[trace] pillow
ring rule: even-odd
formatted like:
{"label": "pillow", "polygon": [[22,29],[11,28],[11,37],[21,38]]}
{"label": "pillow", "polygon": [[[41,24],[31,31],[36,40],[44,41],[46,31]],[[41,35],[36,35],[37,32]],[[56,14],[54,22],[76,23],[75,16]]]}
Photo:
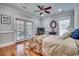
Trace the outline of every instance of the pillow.
{"label": "pillow", "polygon": [[60,36],[61,39],[65,39],[69,37],[71,37],[71,33],[73,32],[70,31],[65,32],[62,36]]}
{"label": "pillow", "polygon": [[79,29],[77,29],[73,31],[71,37],[74,39],[78,39],[79,41]]}

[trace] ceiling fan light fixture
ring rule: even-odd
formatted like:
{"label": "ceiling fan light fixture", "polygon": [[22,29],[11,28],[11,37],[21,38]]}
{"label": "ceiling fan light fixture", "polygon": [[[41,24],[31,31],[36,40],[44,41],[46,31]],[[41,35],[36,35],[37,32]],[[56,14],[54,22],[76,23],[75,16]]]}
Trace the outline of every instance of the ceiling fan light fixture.
{"label": "ceiling fan light fixture", "polygon": [[51,6],[47,7],[45,7],[42,5],[43,6],[38,5],[36,6],[40,9],[33,12],[40,12],[40,15],[43,16],[44,16],[44,13],[50,14],[49,9],[53,8]]}
{"label": "ceiling fan light fixture", "polygon": [[27,9],[25,8],[27,7],[23,6],[24,9]]}
{"label": "ceiling fan light fixture", "polygon": [[41,14],[41,16],[44,16],[44,14]]}

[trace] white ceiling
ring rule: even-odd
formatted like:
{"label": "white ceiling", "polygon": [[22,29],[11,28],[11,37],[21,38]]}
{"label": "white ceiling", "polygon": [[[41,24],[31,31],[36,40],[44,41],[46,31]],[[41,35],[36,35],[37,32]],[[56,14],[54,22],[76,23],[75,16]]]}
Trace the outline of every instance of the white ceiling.
{"label": "white ceiling", "polygon": [[[9,3],[11,4],[7,4],[9,5],[19,9],[20,10],[21,10],[27,13],[27,12],[31,14],[39,17],[43,17],[45,16],[48,17],[46,16],[62,13],[58,11],[58,9],[62,9],[63,11],[61,12],[66,12],[72,10],[74,10],[74,5],[76,4],[72,3]],[[39,6],[44,5],[44,7],[52,6],[52,9],[48,10],[52,13],[48,14],[45,13],[44,16],[42,16],[38,13],[40,12],[35,12],[33,11],[39,10],[37,6],[37,5],[41,5]],[[25,7],[27,8],[22,8]]]}

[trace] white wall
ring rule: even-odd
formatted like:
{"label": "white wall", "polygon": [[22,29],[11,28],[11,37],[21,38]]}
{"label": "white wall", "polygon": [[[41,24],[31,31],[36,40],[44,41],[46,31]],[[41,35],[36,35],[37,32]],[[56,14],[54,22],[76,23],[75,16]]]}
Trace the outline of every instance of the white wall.
{"label": "white wall", "polygon": [[[74,26],[74,19],[75,19],[75,27],[79,27],[79,18],[78,13],[79,15],[79,9],[77,9],[73,12],[75,12],[75,18],[74,18],[73,14],[72,10],[70,13],[70,11],[66,13],[57,15],[52,16],[54,15],[48,17],[42,18],[44,19],[40,18],[41,19],[31,16],[33,17],[29,16],[28,16],[27,12],[26,14],[16,9],[12,9],[12,8],[6,6],[0,5],[0,15],[3,14],[5,14],[11,16],[11,24],[2,24],[1,21],[1,16],[0,19],[0,32],[5,31],[13,31],[11,33],[5,34],[0,34],[0,44],[4,43],[13,42],[17,39],[14,38],[15,35],[14,34],[15,28],[13,27],[17,26],[15,24],[15,18],[19,18],[31,21],[33,21],[34,25],[33,23],[33,35],[37,34],[36,33],[37,27],[41,27],[40,26],[45,28],[45,31],[46,33],[51,32],[52,29],[50,27],[50,23],[52,20],[56,20],[57,22],[58,27],[57,25],[57,29],[56,27],[55,30],[57,32],[59,32],[59,28],[58,30],[59,26],[58,28],[59,25],[58,24],[58,20],[59,22],[58,18],[65,16],[69,16],[70,14],[71,20],[71,26],[73,30]],[[76,13],[77,13],[77,14],[76,15]]]}
{"label": "white wall", "polygon": [[59,18],[63,17],[70,16],[71,22],[71,27],[73,30],[74,24],[74,20],[73,11],[68,11],[70,12],[65,12],[65,13],[52,16],[46,17],[41,21],[43,25],[44,28],[45,26],[45,32],[48,33],[52,31],[52,29],[50,27],[50,23],[53,19],[54,20],[57,22],[57,28],[56,26],[55,30],[57,33],[58,35],[59,31],[59,26],[58,22],[60,19]]}
{"label": "white wall", "polygon": [[75,29],[78,28],[79,28],[79,4],[75,4],[74,13],[74,25]]}
{"label": "white wall", "polygon": [[38,28],[40,26],[40,22],[38,18],[33,17],[29,16],[29,18],[27,12],[25,16],[25,14],[22,14],[24,13],[18,10],[14,9],[13,9],[9,7],[2,5],[0,5],[0,17],[2,13],[3,14],[11,16],[11,24],[2,24],[1,21],[1,16],[0,19],[0,32],[1,32],[4,31],[2,32],[7,31],[13,31],[10,33],[2,34],[0,33],[0,44],[4,43],[13,42],[17,40],[14,38],[15,34],[14,36],[15,29],[15,25],[16,27],[15,22],[15,18],[19,18],[31,21],[33,21],[34,25],[33,23],[33,35],[37,34],[36,33],[37,26]]}
{"label": "white wall", "polygon": [[50,27],[50,23],[53,19],[54,20],[57,22],[57,27],[55,29],[56,32],[58,32],[58,21],[55,19],[51,17],[49,17],[47,18],[42,20],[43,27],[45,28],[45,33],[48,33],[52,31],[52,29]]}

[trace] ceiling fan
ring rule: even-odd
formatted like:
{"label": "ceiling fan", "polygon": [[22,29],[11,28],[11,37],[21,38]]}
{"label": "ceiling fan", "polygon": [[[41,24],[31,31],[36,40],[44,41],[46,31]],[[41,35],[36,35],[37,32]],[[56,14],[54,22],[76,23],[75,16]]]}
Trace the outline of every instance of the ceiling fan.
{"label": "ceiling fan", "polygon": [[40,5],[36,6],[40,9],[33,12],[40,12],[40,16],[41,15],[44,13],[50,14],[49,13],[51,12],[47,11],[53,7],[50,6],[45,8],[44,6],[38,6]]}

